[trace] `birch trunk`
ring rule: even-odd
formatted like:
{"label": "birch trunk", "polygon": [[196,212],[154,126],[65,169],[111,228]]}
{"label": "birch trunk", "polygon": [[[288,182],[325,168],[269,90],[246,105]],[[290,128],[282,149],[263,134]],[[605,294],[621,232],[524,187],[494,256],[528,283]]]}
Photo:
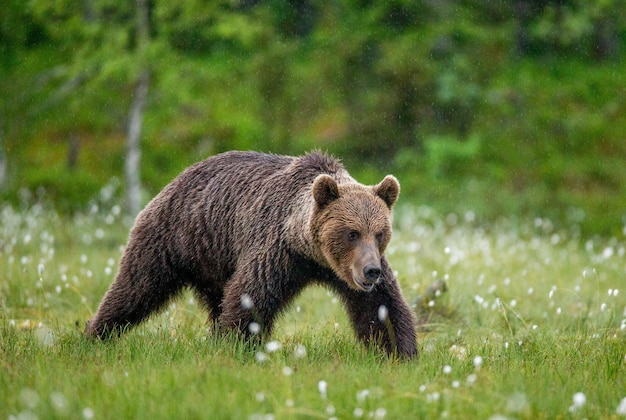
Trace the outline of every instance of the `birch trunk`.
{"label": "birch trunk", "polygon": [[130,112],[128,131],[127,150],[125,163],[126,191],[126,198],[128,209],[128,213],[132,216],[136,216],[141,208],[141,197],[140,168],[141,147],[140,143],[144,110],[148,91],[149,81],[149,72],[145,69],[141,74],[135,88],[134,96]]}
{"label": "birch trunk", "polygon": [[147,0],[136,0],[137,25],[136,29],[137,49],[136,58],[141,69],[136,84],[129,117],[126,162],[125,160],[126,193],[127,211],[133,217],[137,215],[141,208],[140,158],[141,154],[141,137],[143,118],[148,93],[150,76],[145,55],[149,40],[149,8]]}
{"label": "birch trunk", "polygon": [[5,152],[4,147],[4,128],[2,115],[0,112],[0,191],[3,191],[6,185],[7,167],[7,161]]}

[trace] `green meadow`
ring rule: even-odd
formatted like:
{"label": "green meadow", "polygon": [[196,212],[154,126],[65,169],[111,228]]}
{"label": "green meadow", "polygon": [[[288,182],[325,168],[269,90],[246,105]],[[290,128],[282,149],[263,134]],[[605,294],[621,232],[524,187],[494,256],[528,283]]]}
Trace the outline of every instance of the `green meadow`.
{"label": "green meadow", "polygon": [[[476,223],[474,213],[442,215],[427,207],[398,207],[394,221],[394,236],[387,252],[408,301],[416,303],[420,357],[412,362],[397,361],[356,342],[341,304],[334,295],[321,288],[309,288],[282,317],[272,337],[253,347],[234,337],[216,337],[206,326],[206,315],[189,292],[172,301],[165,311],[119,339],[104,343],[84,338],[81,331],[114,278],[131,221],[124,218],[119,206],[105,200],[92,203],[88,211],[64,217],[42,204],[0,208],[0,419],[201,418],[282,419],[286,418],[389,419],[414,418],[542,419],[623,418],[626,412],[626,231],[616,238],[590,239],[579,237],[577,227],[558,231],[548,219],[516,221],[502,219],[489,225]],[[431,300],[424,295],[435,280],[444,280],[448,289]]]}

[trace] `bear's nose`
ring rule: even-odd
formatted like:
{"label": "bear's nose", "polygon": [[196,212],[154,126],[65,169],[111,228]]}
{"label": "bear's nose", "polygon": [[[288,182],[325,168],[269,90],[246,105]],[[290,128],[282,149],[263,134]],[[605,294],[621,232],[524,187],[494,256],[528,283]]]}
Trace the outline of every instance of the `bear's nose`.
{"label": "bear's nose", "polygon": [[372,283],[374,283],[377,281],[381,274],[381,270],[379,267],[372,265],[367,265],[366,267],[365,265],[363,272],[366,280]]}

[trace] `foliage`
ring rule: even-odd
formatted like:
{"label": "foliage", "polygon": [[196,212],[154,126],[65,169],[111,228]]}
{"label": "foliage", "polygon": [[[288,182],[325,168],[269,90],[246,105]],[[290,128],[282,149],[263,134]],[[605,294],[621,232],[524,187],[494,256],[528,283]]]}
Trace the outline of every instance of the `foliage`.
{"label": "foliage", "polygon": [[217,337],[205,327],[206,316],[191,294],[184,294],[167,306],[165,312],[117,340],[102,342],[85,339],[80,331],[112,281],[128,230],[111,185],[102,191],[86,212],[69,217],[60,215],[43,202],[25,203],[20,210],[4,205],[0,210],[0,270],[5,273],[0,285],[0,417],[168,418],[181,416],[223,418],[299,417],[342,418],[488,418],[499,416],[522,418],[616,418],[626,415],[625,288],[626,243],[622,239],[582,240],[542,218],[530,226],[503,220],[487,229],[477,227],[473,214],[450,214],[444,217],[429,207],[404,207],[397,210],[394,237],[387,252],[409,301],[416,299],[437,278],[447,281],[449,292],[438,298],[422,320],[419,336],[421,356],[416,362],[398,362],[360,345],[351,333],[345,313],[335,296],[322,289],[309,289],[279,321],[274,337],[255,348],[233,337]]}
{"label": "foliage", "polygon": [[[120,177],[125,152],[124,141],[135,81],[144,66],[152,71],[148,105],[143,130],[142,178],[146,201],[185,166],[209,155],[233,148],[296,154],[318,147],[339,155],[358,178],[374,183],[386,172],[395,172],[403,184],[403,198],[429,202],[443,211],[474,211],[481,220],[491,221],[507,213],[530,217],[547,215],[565,227],[570,213],[584,212],[583,234],[616,234],[624,227],[624,172],[618,163],[625,158],[623,108],[624,42],[626,31],[624,2],[608,0],[598,2],[521,0],[513,2],[449,1],[407,1],[369,2],[343,0],[329,4],[312,0],[288,2],[278,1],[150,2],[150,38],[144,49],[137,47],[134,2],[90,1],[34,1],[26,3],[9,0],[0,19],[0,143],[9,168],[4,197],[16,203],[19,189],[36,190],[45,184],[61,209],[80,210],[112,177]],[[77,168],[66,165],[74,142],[78,142]],[[73,176],[79,186],[68,192]]]}

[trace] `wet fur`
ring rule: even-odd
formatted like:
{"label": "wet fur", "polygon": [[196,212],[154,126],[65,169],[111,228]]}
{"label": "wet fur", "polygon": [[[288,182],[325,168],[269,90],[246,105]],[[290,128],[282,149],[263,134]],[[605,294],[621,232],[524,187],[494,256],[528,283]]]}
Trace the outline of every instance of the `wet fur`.
{"label": "wet fur", "polygon": [[[258,323],[264,334],[270,334],[276,318],[308,284],[322,284],[336,292],[345,305],[357,337],[365,343],[375,343],[390,353],[411,359],[418,354],[412,313],[406,303],[383,251],[391,235],[390,224],[391,208],[397,197],[399,187],[394,177],[387,177],[377,186],[367,187],[355,182],[338,161],[320,153],[312,153],[298,158],[247,152],[228,152],[195,164],[186,170],[162,190],[137,217],[122,258],[117,276],[86,329],[88,335],[106,338],[138,323],[161,308],[185,287],[192,288],[209,313],[209,319],[225,331],[235,329],[248,336],[251,322]],[[359,290],[352,277],[359,259],[371,261],[377,258],[381,271],[380,279],[369,292]],[[363,244],[348,249],[335,238],[332,244],[323,242],[347,224],[362,232]],[[388,318],[379,320],[379,309],[382,304],[388,309]],[[375,233],[387,229],[381,243],[376,243]],[[250,297],[253,307],[242,306],[242,296]],[[318,200],[317,193],[329,195]]]}

